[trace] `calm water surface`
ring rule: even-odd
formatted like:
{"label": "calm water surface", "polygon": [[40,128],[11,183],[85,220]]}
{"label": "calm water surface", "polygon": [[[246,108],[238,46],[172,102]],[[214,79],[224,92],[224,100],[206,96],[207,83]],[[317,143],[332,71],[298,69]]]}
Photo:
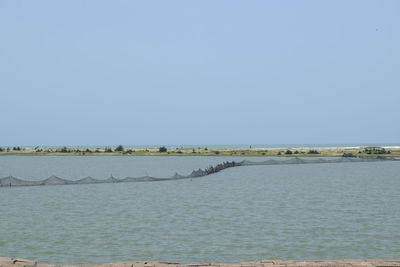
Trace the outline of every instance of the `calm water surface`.
{"label": "calm water surface", "polygon": [[[361,163],[256,166],[231,168],[203,178],[164,182],[132,183],[0,188],[0,256],[19,257],[34,259],[44,263],[71,264],[85,264],[121,261],[170,261],[188,263],[213,261],[218,262],[235,262],[275,258],[288,259],[396,258],[400,258],[400,162],[369,162]],[[244,158],[203,157],[25,157],[2,156],[0,160],[0,177],[11,175],[30,180],[46,178],[52,174],[65,178],[78,179],[89,175],[98,178],[151,175],[162,177],[172,176],[176,171],[187,175],[192,169],[201,168],[227,160],[240,160]]]}

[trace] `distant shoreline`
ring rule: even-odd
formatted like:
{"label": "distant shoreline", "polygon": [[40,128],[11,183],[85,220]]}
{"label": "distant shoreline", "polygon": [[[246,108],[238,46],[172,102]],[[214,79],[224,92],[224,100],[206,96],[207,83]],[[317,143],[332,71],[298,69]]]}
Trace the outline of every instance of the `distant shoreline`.
{"label": "distant shoreline", "polygon": [[151,147],[124,147],[120,145],[115,147],[34,147],[0,147],[0,156],[228,156],[269,157],[273,156],[290,157],[337,157],[341,156],[360,157],[400,157],[400,146],[382,146],[378,147],[360,146],[351,146],[343,147],[339,146],[321,147],[315,146],[293,147],[221,147],[181,147],[173,146]]}

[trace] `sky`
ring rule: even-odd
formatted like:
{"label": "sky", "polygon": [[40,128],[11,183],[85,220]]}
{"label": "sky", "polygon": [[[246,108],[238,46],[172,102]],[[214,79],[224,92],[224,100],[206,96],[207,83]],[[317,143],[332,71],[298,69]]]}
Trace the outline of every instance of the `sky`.
{"label": "sky", "polygon": [[150,145],[305,144],[400,144],[400,1],[212,1],[101,1],[97,0],[41,1],[0,0],[0,146],[20,146]]}

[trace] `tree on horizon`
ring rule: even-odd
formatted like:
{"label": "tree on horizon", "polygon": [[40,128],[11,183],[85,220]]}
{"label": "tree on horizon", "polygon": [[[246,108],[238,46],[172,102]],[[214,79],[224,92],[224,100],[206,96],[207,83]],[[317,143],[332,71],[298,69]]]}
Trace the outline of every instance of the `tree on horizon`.
{"label": "tree on horizon", "polygon": [[124,147],[121,145],[120,145],[116,147],[114,151],[119,152],[123,152],[124,151]]}

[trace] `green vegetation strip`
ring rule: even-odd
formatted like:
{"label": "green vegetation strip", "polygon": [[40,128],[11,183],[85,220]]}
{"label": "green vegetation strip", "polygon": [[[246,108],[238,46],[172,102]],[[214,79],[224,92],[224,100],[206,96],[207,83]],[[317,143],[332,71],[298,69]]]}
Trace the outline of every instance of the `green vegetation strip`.
{"label": "green vegetation strip", "polygon": [[289,157],[335,157],[339,156],[348,157],[373,157],[377,156],[386,157],[400,157],[400,147],[391,147],[387,148],[381,147],[335,147],[317,148],[313,147],[305,148],[259,148],[255,147],[239,148],[235,148],[223,147],[219,148],[197,147],[165,147],[165,146],[149,148],[131,147],[126,147],[119,145],[115,147],[65,147],[19,147],[0,147],[0,155],[43,155],[50,156],[54,155],[61,156],[149,156],[251,156],[266,157],[270,156]]}

